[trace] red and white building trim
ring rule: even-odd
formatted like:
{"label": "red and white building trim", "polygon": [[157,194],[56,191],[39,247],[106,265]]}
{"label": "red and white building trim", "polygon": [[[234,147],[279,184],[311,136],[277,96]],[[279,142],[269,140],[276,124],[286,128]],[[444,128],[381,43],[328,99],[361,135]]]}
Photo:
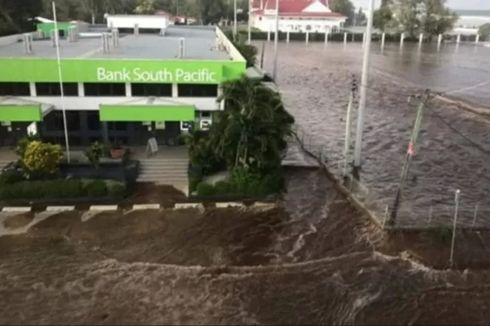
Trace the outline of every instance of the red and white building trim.
{"label": "red and white building trim", "polygon": [[[328,5],[328,0],[279,0],[279,30],[282,32],[315,32],[322,33],[336,31],[342,28],[347,18],[340,14],[331,11]],[[262,31],[275,31],[275,22],[277,10],[276,5],[276,0],[251,0],[251,12],[252,26]]]}

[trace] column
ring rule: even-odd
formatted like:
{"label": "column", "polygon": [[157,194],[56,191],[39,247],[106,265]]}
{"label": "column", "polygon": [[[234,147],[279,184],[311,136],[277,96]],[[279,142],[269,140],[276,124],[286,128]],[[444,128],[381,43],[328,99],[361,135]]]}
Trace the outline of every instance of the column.
{"label": "column", "polygon": [[172,98],[177,98],[179,97],[178,90],[178,84],[174,83],[172,85]]}
{"label": "column", "polygon": [[84,85],[82,82],[79,82],[78,85],[78,95],[79,97],[83,97],[85,96]]}
{"label": "column", "polygon": [[29,84],[30,90],[30,96],[32,97],[36,97],[37,95],[37,93],[36,86],[34,82],[30,82]]}
{"label": "column", "polygon": [[132,90],[131,83],[127,82],[126,84],[125,82],[126,97],[132,97]]}

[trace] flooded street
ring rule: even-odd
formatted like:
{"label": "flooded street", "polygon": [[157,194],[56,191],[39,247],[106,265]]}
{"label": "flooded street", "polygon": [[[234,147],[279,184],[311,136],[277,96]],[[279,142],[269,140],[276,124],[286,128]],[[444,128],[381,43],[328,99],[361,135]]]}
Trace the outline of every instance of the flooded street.
{"label": "flooded street", "polygon": [[[323,173],[316,169],[294,169],[289,172],[288,191],[284,206],[255,212],[236,209],[200,211],[196,210],[101,213],[82,223],[81,212],[57,213],[35,225],[25,234],[0,237],[0,324],[42,323],[47,324],[103,324],[126,323],[161,324],[423,324],[431,323],[488,324],[489,272],[470,269],[463,271],[436,270],[408,258],[412,254],[399,252],[392,254],[385,253],[386,237],[372,226],[371,222],[354,209],[337,193]],[[6,226],[14,228],[29,222],[29,215],[6,219]],[[465,253],[459,247],[456,260],[464,259]]]}
{"label": "flooded street", "polygon": [[[365,124],[363,158],[361,181],[369,189],[371,201],[381,214],[388,207],[392,207],[396,190],[415,117],[418,101],[408,104],[408,96],[422,94],[425,87],[449,97],[462,99],[480,107],[490,107],[490,49],[471,45],[444,45],[439,54],[434,45],[425,45],[419,50],[418,45],[408,44],[402,49],[396,44],[391,44],[382,53],[375,42],[372,59],[372,65]],[[437,100],[432,100],[425,111],[416,156],[411,166],[408,180],[405,186],[397,225],[413,227],[424,226],[428,223],[450,225],[454,207],[454,191],[461,188],[462,194],[460,224],[472,225],[477,204],[475,226],[490,226],[490,203],[488,196],[490,188],[490,119],[488,115],[479,115]],[[307,142],[325,154],[332,170],[338,173],[344,158],[345,119],[352,74],[356,75],[359,81],[362,62],[362,45],[330,43],[326,47],[322,44],[280,43],[278,83],[288,108],[303,131],[310,136]],[[272,67],[272,44],[266,47],[265,68]]]}

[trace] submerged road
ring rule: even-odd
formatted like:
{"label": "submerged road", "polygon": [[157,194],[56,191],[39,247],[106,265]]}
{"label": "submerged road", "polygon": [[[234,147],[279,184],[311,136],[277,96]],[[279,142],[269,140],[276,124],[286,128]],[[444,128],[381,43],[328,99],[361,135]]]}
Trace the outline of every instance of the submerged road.
{"label": "submerged road", "polygon": [[[447,96],[460,98],[490,108],[490,93],[488,89],[490,81],[490,49],[471,45],[445,45],[438,53],[433,45],[424,45],[420,51],[416,45],[408,44],[402,49],[397,45],[389,45],[384,52],[374,48],[368,94],[363,149],[363,168],[361,172],[361,180],[370,191],[369,196],[382,213],[386,206],[392,206],[416,112],[417,102],[408,103],[409,96],[423,93],[427,87],[435,91],[448,92]],[[425,111],[416,156],[411,166],[409,177],[404,189],[398,226],[418,227],[427,225],[428,220],[437,225],[451,225],[455,190],[459,188],[462,192],[460,219],[461,224],[471,225],[478,205],[476,226],[490,227],[490,164],[490,117],[469,112],[440,101],[432,100]],[[362,48],[360,44],[350,44],[346,47],[337,43],[322,44],[280,43],[278,84],[288,109],[295,117],[298,124],[311,138],[312,147],[323,149],[332,170],[338,170],[342,161],[345,135],[345,119],[352,74],[356,75],[359,81],[362,61]],[[265,68],[272,67],[272,45],[267,45],[266,50]]]}

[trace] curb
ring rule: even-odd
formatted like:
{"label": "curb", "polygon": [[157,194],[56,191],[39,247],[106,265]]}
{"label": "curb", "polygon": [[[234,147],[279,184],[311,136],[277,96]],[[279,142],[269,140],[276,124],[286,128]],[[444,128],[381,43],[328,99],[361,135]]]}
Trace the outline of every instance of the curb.
{"label": "curb", "polygon": [[[253,203],[250,207],[241,202],[217,202],[215,205],[207,208],[225,209],[229,208],[248,209],[252,210],[257,209],[268,210],[278,207],[277,203],[257,202]],[[173,207],[168,209],[177,210],[194,209],[205,210],[206,208],[203,203],[175,203]],[[88,210],[91,212],[116,212],[114,211],[124,210],[117,205],[91,205]],[[159,204],[134,204],[129,211],[161,210],[166,208]],[[17,207],[11,206],[13,207],[3,207],[0,211],[2,213],[25,213],[32,212],[34,208],[27,206]],[[44,211],[47,212],[66,212],[77,211],[76,206],[47,206]]]}

